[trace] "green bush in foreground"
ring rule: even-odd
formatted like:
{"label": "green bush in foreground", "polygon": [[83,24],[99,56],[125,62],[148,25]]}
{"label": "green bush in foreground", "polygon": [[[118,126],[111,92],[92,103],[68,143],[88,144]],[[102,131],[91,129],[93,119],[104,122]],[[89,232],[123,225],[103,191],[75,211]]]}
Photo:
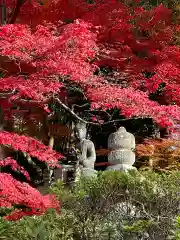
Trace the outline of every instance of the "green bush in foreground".
{"label": "green bush in foreground", "polygon": [[179,231],[180,227],[178,214],[180,216],[179,206],[180,200],[179,195],[180,191],[180,173],[174,172],[168,175],[151,172],[133,172],[126,174],[118,172],[104,172],[99,174],[98,178],[88,179],[82,179],[70,189],[65,187],[60,181],[50,190],[56,194],[58,198],[62,203],[62,210],[60,215],[51,211],[40,217],[30,218],[25,218],[18,222],[6,222],[1,219],[1,224],[7,231],[1,230],[0,239],[18,239],[59,240],[97,240],[95,239],[110,240],[116,239],[123,240],[151,240],[180,239]]}

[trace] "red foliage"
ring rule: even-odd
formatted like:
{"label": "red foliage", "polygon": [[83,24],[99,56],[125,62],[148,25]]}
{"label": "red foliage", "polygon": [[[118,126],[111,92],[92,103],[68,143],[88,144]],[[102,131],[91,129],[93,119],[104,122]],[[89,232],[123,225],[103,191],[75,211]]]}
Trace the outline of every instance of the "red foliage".
{"label": "red foliage", "polygon": [[115,85],[111,86],[107,85],[103,85],[95,89],[96,88],[88,88],[87,93],[89,98],[92,99],[92,108],[99,109],[103,109],[105,110],[113,108],[118,108],[121,110],[121,114],[127,117],[127,118],[131,118],[137,116],[147,117],[151,117],[159,124],[164,127],[173,126],[173,119],[180,120],[180,108],[176,106],[161,106],[157,103],[149,100],[147,93],[141,91],[135,90],[132,88],[121,88]]}
{"label": "red foliage", "polygon": [[47,162],[50,166],[54,166],[59,167],[58,160],[64,157],[60,154],[59,154],[52,149],[51,147],[47,146],[46,146],[37,140],[33,138],[26,136],[16,134],[3,131],[4,132],[0,132],[0,145],[4,145],[9,146],[14,149],[18,151],[26,152],[27,153],[31,156],[38,158],[41,161]]}
{"label": "red foliage", "polygon": [[21,166],[16,163],[18,162],[10,157],[7,158],[2,160],[0,160],[0,167],[2,167],[11,166],[12,170],[17,171],[23,174],[26,178],[26,179],[30,181],[30,177],[28,172]]}
{"label": "red foliage", "polygon": [[[179,47],[172,45],[173,34],[177,28],[171,21],[171,10],[167,9],[162,5],[150,10],[146,10],[138,6],[138,2],[134,0],[133,7],[129,7],[122,3],[114,0],[102,1],[94,1],[94,4],[89,4],[82,0],[72,1],[62,0],[57,1],[53,1],[44,2],[43,6],[39,5],[35,1],[27,2],[22,6],[18,21],[23,22],[28,19],[33,22],[33,29],[26,25],[20,24],[6,25],[1,28],[0,38],[1,36],[0,48],[1,54],[15,60],[20,66],[26,63],[35,72],[28,74],[26,82],[22,76],[15,77],[9,76],[2,81],[1,91],[17,89],[17,93],[10,98],[12,100],[19,98],[32,99],[42,101],[47,101],[53,94],[59,94],[62,83],[58,81],[59,77],[66,77],[70,81],[74,81],[79,84],[92,102],[92,106],[107,108],[118,107],[126,117],[140,116],[141,117],[151,117],[158,123],[164,126],[172,125],[174,121],[179,120],[179,99],[175,92],[179,87],[179,74],[180,54]],[[92,74],[96,70],[95,64],[99,66],[112,66],[117,72],[118,84],[114,85],[110,82],[104,81],[103,77],[98,77]],[[149,99],[149,94],[156,92],[162,83],[166,84],[160,97],[158,104]],[[152,77],[148,78],[143,74],[147,71],[154,73]],[[74,23],[64,25],[62,21],[68,20],[75,20]],[[121,84],[122,81],[126,81],[127,85],[125,90]],[[88,60],[96,58],[94,64]],[[162,101],[170,107],[162,106]],[[37,24],[43,24],[46,20],[46,26]],[[172,106],[175,101],[176,107]],[[69,11],[70,7],[73,11]],[[80,18],[83,20],[76,20]]]}
{"label": "red foliage", "polygon": [[[56,80],[60,77],[67,77],[80,85],[88,96],[90,101],[93,101],[93,106],[99,106],[105,108],[119,107],[122,113],[127,117],[138,116],[142,117],[147,116],[151,117],[156,121],[164,126],[168,126],[174,121],[179,120],[179,98],[175,92],[179,87],[179,74],[180,54],[179,47],[172,45],[173,34],[177,28],[171,21],[171,10],[161,5],[151,10],[146,10],[138,5],[139,1],[134,1],[131,7],[126,6],[124,3],[113,0],[103,1],[95,1],[91,5],[82,0],[71,1],[65,0],[53,0],[45,2],[43,6],[34,1],[28,1],[22,6],[18,21],[23,23],[25,22],[33,24],[33,30],[29,26],[20,24],[6,25],[1,28],[0,38],[1,37],[0,47],[1,54],[15,60],[23,69],[23,63],[34,69],[34,73],[30,73],[26,82],[23,77],[11,77],[5,78],[1,90],[15,89],[19,92],[10,99],[15,99],[20,97],[42,101],[46,100],[51,96],[59,93],[62,83]],[[103,78],[97,77],[93,75],[96,66],[87,59],[92,59],[96,56],[95,64],[99,66],[112,66],[117,72],[117,78],[120,85],[112,86],[111,82],[105,83]],[[163,94],[159,98],[160,105],[148,99],[150,94],[157,91],[161,82],[166,84],[163,90]],[[154,73],[152,77],[148,78],[143,74],[147,71]],[[121,82],[126,81],[127,85],[127,89],[122,89]],[[73,20],[71,24],[62,24],[66,20]],[[12,1],[7,2],[10,9],[12,6]],[[161,106],[162,102],[170,107]],[[103,85],[98,87],[100,81]],[[171,105],[175,102],[177,107]],[[146,88],[145,92],[141,90]],[[46,26],[42,25],[46,22]]]}
{"label": "red foliage", "polygon": [[6,207],[10,208],[14,206],[15,205],[23,206],[24,208],[25,209],[17,210],[13,211],[10,215],[6,217],[6,219],[11,220],[17,220],[23,216],[30,215],[39,215],[45,213],[46,210],[50,208],[54,208],[59,211],[59,204],[55,197],[56,196],[50,195],[42,196],[39,192],[39,191],[31,187],[26,183],[21,183],[16,180],[9,174],[4,173],[0,173],[0,188],[1,192],[0,197],[0,207]]}

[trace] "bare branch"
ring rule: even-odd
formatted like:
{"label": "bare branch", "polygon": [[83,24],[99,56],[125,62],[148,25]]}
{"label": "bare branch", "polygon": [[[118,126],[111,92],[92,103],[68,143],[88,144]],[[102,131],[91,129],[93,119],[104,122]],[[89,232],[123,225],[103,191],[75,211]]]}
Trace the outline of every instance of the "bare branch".
{"label": "bare branch", "polygon": [[[87,121],[78,116],[76,113],[63,103],[60,99],[56,98],[54,100],[58,102],[62,108],[63,108],[73,117],[77,120],[86,124],[94,125],[98,126],[107,124],[117,122],[121,122],[129,120],[130,119],[122,119],[112,120],[107,122],[99,123]],[[142,117],[138,117],[136,118],[132,118],[135,119],[143,119]],[[147,118],[150,118],[148,115]]]}
{"label": "bare branch", "polygon": [[74,116],[73,117],[81,122],[85,123],[89,123],[88,122],[79,117],[76,113],[75,114],[73,110],[72,110],[61,101],[61,100],[57,98],[53,99],[56,100],[60,105],[62,107],[68,112],[72,115],[70,116]]}
{"label": "bare branch", "polygon": [[[122,122],[130,120],[131,119],[118,119],[105,122],[100,123],[96,122],[92,122],[88,121],[85,120],[80,117],[72,110],[58,98],[54,98],[55,101],[59,103],[61,107],[69,113],[73,117],[77,120],[86,124],[100,126],[100,125],[104,125],[117,122]],[[34,103],[37,104],[42,102],[36,100],[18,99],[14,102]],[[11,95],[16,91],[14,89],[12,92],[6,93],[0,93],[0,97],[5,97]],[[137,119],[150,118],[149,116],[145,117],[135,117],[132,119]],[[52,119],[54,116],[54,112],[48,116],[48,119]],[[83,106],[79,106],[75,104],[73,106],[74,109],[74,106],[82,107],[87,105],[88,104],[81,105]],[[101,110],[100,110],[102,112],[106,112]]]}
{"label": "bare branch", "polygon": [[[106,116],[107,114],[110,119],[113,117],[109,114],[109,113],[103,110],[85,110],[83,111],[90,112],[102,112],[106,114]],[[76,104],[74,104],[72,105],[72,109],[74,112],[74,107],[82,108],[88,106],[89,104],[90,103],[86,103],[82,105],[81,106]]]}
{"label": "bare branch", "polygon": [[82,105],[81,106],[76,104],[73,104],[72,107],[72,111],[74,111],[74,107],[82,108],[89,105],[89,103],[86,103]]}
{"label": "bare branch", "polygon": [[109,118],[109,119],[113,119],[112,118],[111,114],[110,114],[104,110],[84,110],[87,112],[101,112],[106,114]]}
{"label": "bare branch", "polygon": [[0,92],[0,97],[7,97],[14,94],[16,90],[14,90],[10,92]]}

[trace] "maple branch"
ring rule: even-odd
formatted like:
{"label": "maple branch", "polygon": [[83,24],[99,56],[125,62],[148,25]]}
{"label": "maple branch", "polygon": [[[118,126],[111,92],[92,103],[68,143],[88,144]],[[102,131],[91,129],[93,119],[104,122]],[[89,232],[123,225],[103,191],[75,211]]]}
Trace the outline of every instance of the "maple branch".
{"label": "maple branch", "polygon": [[0,92],[0,97],[6,97],[11,95],[15,93],[16,90],[14,90],[10,92]]}
{"label": "maple branch", "polygon": [[[72,117],[73,117],[81,122],[85,123],[86,124],[94,125],[98,126],[99,125],[103,125],[116,122],[121,122],[126,121],[131,119],[121,119],[113,120],[101,123],[99,123],[87,121],[78,116],[76,113],[63,103],[60,99],[56,98],[53,99],[55,100],[59,103],[61,107],[65,109],[68,113],[70,113]],[[136,118],[132,118],[135,119],[142,119],[145,117],[134,117]],[[151,118],[149,117],[147,116],[147,118]]]}
{"label": "maple branch", "polygon": [[61,100],[57,98],[53,99],[56,100],[61,106],[62,107],[68,112],[75,118],[80,121],[84,123],[88,123],[88,122],[79,117],[76,113],[75,114],[73,110],[72,110],[61,101]]}
{"label": "maple branch", "polygon": [[87,112],[100,112],[105,113],[111,120],[112,118],[111,114],[104,110],[84,110]]}
{"label": "maple branch", "polygon": [[[102,112],[106,114],[106,116],[107,114],[110,119],[111,117],[111,115],[107,112],[103,110],[85,110],[83,111],[90,112]],[[76,104],[74,104],[72,105],[72,109],[74,112],[74,107],[82,108],[88,106],[89,104],[90,103],[86,103],[82,105],[81,106]]]}
{"label": "maple branch", "polygon": [[86,103],[82,105],[81,106],[76,104],[73,104],[72,107],[72,111],[74,111],[74,107],[82,108],[88,106],[89,104],[90,103]]}
{"label": "maple branch", "polygon": [[44,103],[44,104],[47,102],[44,102],[36,100],[22,99],[17,99],[13,102],[19,103],[17,102],[28,103],[33,103],[37,104]]}

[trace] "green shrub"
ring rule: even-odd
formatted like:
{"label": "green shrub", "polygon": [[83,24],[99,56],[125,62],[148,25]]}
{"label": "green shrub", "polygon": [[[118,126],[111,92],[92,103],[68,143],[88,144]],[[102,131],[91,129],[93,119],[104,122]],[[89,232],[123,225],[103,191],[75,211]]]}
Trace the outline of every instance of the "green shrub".
{"label": "green shrub", "polygon": [[[149,171],[147,172],[132,172],[128,174],[124,174],[120,172],[106,172],[100,173],[97,179],[81,179],[81,181],[71,189],[66,189],[60,182],[56,184],[52,190],[62,202],[63,209],[70,211],[74,214],[77,223],[75,229],[77,231],[76,235],[80,234],[77,239],[101,239],[102,233],[107,235],[105,238],[103,235],[102,239],[113,239],[112,236],[116,239],[163,239],[163,240],[167,238],[172,227],[173,221],[179,212],[180,173],[174,172],[168,175],[166,174],[159,174]],[[111,225],[111,229],[105,227]],[[107,237],[111,234],[111,238]]]}
{"label": "green shrub", "polygon": [[[88,179],[82,179],[77,184],[70,188],[65,187],[62,182],[57,182],[50,191],[55,193],[62,204],[61,214],[51,211],[42,216],[36,217],[27,217],[15,223],[11,222],[1,221],[6,230],[1,232],[0,239],[19,239],[23,240],[27,239],[32,240],[36,239],[41,240],[94,240],[98,239],[103,240],[153,240],[178,239],[180,227],[174,225],[174,221],[179,214],[180,173],[174,172],[168,175],[150,172],[132,172],[125,174],[118,172],[107,172],[99,173],[98,178]],[[14,237],[9,238],[10,234]]]}

